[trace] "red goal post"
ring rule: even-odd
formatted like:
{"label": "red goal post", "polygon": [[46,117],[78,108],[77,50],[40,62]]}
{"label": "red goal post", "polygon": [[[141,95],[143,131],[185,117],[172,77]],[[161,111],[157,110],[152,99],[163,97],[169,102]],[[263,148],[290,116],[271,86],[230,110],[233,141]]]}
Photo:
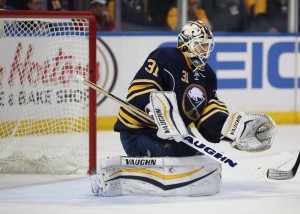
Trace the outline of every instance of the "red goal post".
{"label": "red goal post", "polygon": [[96,91],[88,89],[74,76],[81,75],[96,84],[96,23],[94,15],[90,12],[56,11],[10,11],[0,10],[0,117],[0,173],[9,173],[13,172],[22,173],[52,173],[59,174],[87,172],[92,175],[96,170]]}

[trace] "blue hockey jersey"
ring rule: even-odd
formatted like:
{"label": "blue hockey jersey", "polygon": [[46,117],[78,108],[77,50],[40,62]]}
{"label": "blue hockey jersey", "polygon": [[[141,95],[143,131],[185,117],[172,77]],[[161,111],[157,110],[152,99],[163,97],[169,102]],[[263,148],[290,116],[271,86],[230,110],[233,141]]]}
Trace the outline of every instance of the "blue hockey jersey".
{"label": "blue hockey jersey", "polygon": [[[217,82],[216,75],[210,66],[207,63],[202,71],[195,69],[187,57],[179,49],[170,47],[160,47],[150,53],[143,65],[136,74],[131,83],[128,89],[127,98],[127,102],[142,110],[144,110],[149,101],[149,96],[152,91],[174,91],[176,94],[179,112],[186,126],[193,123],[202,136],[211,142],[219,142],[220,140],[222,127],[228,115],[228,111],[226,105],[218,99],[216,92],[217,90]],[[133,131],[137,129],[156,129],[155,125],[133,112],[122,107],[120,107],[117,121],[115,125],[114,130],[118,132],[123,131]]]}

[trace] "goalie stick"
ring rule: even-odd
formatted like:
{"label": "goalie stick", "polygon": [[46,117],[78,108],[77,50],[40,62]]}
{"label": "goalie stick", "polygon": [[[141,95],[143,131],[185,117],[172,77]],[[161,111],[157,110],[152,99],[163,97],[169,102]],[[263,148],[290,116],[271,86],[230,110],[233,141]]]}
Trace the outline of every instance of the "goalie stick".
{"label": "goalie stick", "polygon": [[291,170],[284,171],[284,170],[273,169],[268,169],[267,176],[267,178],[271,179],[280,180],[286,180],[291,179],[296,175],[300,162],[300,151],[297,158],[297,159],[294,165]]}
{"label": "goalie stick", "polygon": [[[271,168],[278,168],[286,163],[291,160],[291,156],[288,152],[284,152],[272,158],[268,163],[258,167],[254,169],[248,167],[244,165],[238,160],[232,159],[230,154],[225,154],[218,149],[216,145],[205,140],[199,140],[191,135],[186,135],[183,139],[183,143],[188,145],[200,152],[206,155],[212,159],[220,163],[224,166],[249,179],[256,179],[268,176],[267,175],[267,171]],[[119,98],[103,89],[92,82],[76,74],[76,78],[81,81],[86,85],[101,93],[117,102],[127,109],[136,113],[146,119],[155,124],[155,120],[149,115],[145,112]]]}

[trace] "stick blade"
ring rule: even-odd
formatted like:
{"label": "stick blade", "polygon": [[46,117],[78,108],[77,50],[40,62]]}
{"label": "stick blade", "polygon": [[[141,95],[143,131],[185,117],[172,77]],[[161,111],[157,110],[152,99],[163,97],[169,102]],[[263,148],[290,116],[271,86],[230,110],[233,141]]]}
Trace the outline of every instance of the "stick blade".
{"label": "stick blade", "polygon": [[277,180],[285,180],[292,179],[296,175],[298,168],[300,164],[300,151],[299,153],[296,162],[291,170],[283,171],[284,170],[279,170],[272,168],[268,170],[267,174],[267,178]]}
{"label": "stick blade", "polygon": [[291,161],[292,160],[292,156],[289,152],[285,151],[284,151],[279,154],[273,157],[258,168],[257,167],[256,173],[256,177],[260,179],[261,178],[265,177],[267,175],[268,178],[268,170],[271,169],[275,170]]}
{"label": "stick blade", "polygon": [[284,171],[275,169],[269,169],[267,173],[267,178],[277,180],[288,180],[293,178],[294,176],[293,172],[292,170],[288,171]]}

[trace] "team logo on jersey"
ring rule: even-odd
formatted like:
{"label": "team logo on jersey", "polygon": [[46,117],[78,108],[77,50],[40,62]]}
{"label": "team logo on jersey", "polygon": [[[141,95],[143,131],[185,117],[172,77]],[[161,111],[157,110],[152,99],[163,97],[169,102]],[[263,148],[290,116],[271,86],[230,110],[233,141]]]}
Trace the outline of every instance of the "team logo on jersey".
{"label": "team logo on jersey", "polygon": [[206,97],[207,97],[205,89],[202,86],[193,84],[188,87],[187,88],[183,96],[183,108],[184,112],[188,118],[194,121],[198,120],[200,118],[202,110],[203,110],[205,106],[207,101]]}

